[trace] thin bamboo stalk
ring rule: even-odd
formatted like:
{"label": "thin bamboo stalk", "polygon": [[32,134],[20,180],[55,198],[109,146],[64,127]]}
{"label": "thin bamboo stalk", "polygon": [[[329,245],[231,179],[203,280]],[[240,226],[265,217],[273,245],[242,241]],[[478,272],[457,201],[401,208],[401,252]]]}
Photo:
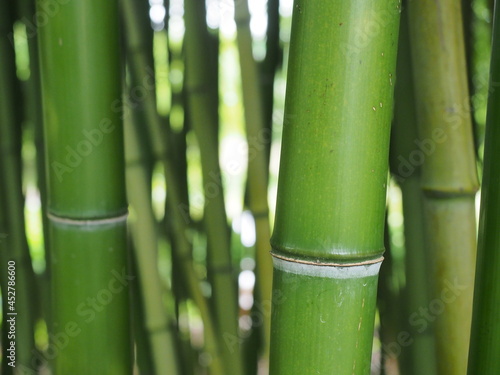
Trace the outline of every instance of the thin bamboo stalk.
{"label": "thin bamboo stalk", "polygon": [[[129,302],[129,276],[127,268],[126,233],[126,214],[127,210],[124,169],[123,134],[119,111],[113,106],[121,98],[121,89],[118,14],[117,1],[69,2],[61,5],[45,25],[39,28],[40,55],[44,124],[48,170],[48,189],[52,270],[52,348],[53,369],[55,374],[86,374],[96,372],[125,375],[132,373],[132,343],[130,335]],[[47,0],[37,2],[38,12],[45,12],[53,3]]]}
{"label": "thin bamboo stalk", "polygon": [[235,1],[235,19],[237,27],[237,33],[239,57],[241,72],[245,121],[248,144],[248,170],[247,174],[248,194],[248,205],[255,219],[256,233],[256,267],[258,295],[257,302],[263,322],[263,346],[262,350],[264,359],[267,363],[269,357],[272,283],[272,260],[269,252],[270,230],[268,200],[267,196],[268,180],[268,151],[271,140],[271,130],[264,126],[263,100],[259,83],[259,74],[258,67],[253,57],[252,50],[252,38],[250,28],[250,15],[247,0]]}
{"label": "thin bamboo stalk", "polygon": [[[4,289],[3,301],[9,308],[9,313],[19,313],[15,316],[4,315],[3,326],[7,326],[7,319],[15,319],[15,365],[36,370],[33,355],[35,350],[34,339],[34,320],[37,313],[36,292],[36,285],[26,237],[24,219],[24,200],[22,190],[22,172],[21,149],[22,136],[21,119],[19,115],[20,93],[16,72],[14,48],[12,43],[13,6],[3,1],[0,5],[0,60],[2,64],[0,71],[0,181],[3,203],[3,209],[1,213],[5,226],[2,240],[6,249],[3,260],[15,261],[15,283],[14,288],[15,304],[7,304],[8,291]],[[7,273],[7,263],[2,262],[3,272]],[[12,361],[3,356],[4,361]],[[13,285],[2,285],[6,287]]]}
{"label": "thin bamboo stalk", "polygon": [[[282,50],[280,44],[280,25],[279,0],[268,0],[267,5],[267,14],[266,53],[265,57],[260,66],[261,95],[263,100],[263,116],[264,126],[271,134],[273,127],[274,93],[274,85],[275,75],[282,62]],[[265,143],[265,151],[268,163],[270,159],[271,139]]]}
{"label": "thin bamboo stalk", "polygon": [[218,126],[218,109],[214,102],[214,96],[218,92],[210,85],[211,79],[207,75],[203,61],[210,61],[208,45],[208,38],[205,17],[204,4],[191,0],[186,0],[184,4],[185,8],[185,71],[186,77],[185,88],[188,99],[188,109],[192,125],[196,135],[200,149],[205,198],[204,215],[204,223],[207,235],[207,273],[212,286],[212,298],[215,314],[217,318],[217,333],[224,341],[222,348],[222,353],[228,373],[236,375],[242,374],[242,367],[240,343],[238,332],[238,320],[237,289],[231,260],[229,232],[227,223],[219,162],[217,130]]}
{"label": "thin bamboo stalk", "polygon": [[429,314],[421,317],[426,323],[435,321],[436,343],[436,355],[438,359],[438,374],[462,374],[466,373],[471,319],[476,245],[475,210],[475,195],[478,189],[466,73],[461,12],[461,3],[453,0],[423,0],[409,3],[410,38],[419,136],[420,151],[411,163],[422,164],[422,188],[424,195],[424,215],[427,246],[433,256],[432,267],[429,277],[432,284],[432,299],[428,306]]}
{"label": "thin bamboo stalk", "polygon": [[481,206],[476,274],[476,281],[474,297],[474,306],[468,368],[468,374],[492,374],[500,371],[500,360],[498,353],[500,346],[500,324],[498,320],[500,313],[500,282],[499,278],[500,258],[500,240],[498,232],[500,205],[500,172],[496,164],[500,156],[500,93],[498,86],[500,79],[500,14],[499,3],[496,2],[494,13],[492,51],[490,69],[490,82],[486,128],[484,156],[484,167],[481,196]]}
{"label": "thin bamboo stalk", "polygon": [[404,301],[404,328],[409,334],[409,338],[397,343],[400,347],[403,358],[408,359],[404,363],[404,373],[410,375],[427,374],[431,375],[436,374],[437,369],[436,365],[435,344],[432,322],[425,322],[425,324],[416,324],[415,319],[418,315],[421,307],[428,306],[431,300],[430,295],[430,285],[428,277],[432,255],[425,244],[424,235],[423,198],[421,188],[421,167],[409,164],[415,154],[420,152],[415,142],[418,142],[418,136],[413,89],[412,68],[409,41],[408,18],[408,11],[403,11],[401,20],[397,70],[395,116],[392,131],[390,162],[392,173],[401,188],[403,201],[404,228],[405,242],[405,267],[406,283]]}
{"label": "thin bamboo stalk", "polygon": [[[45,168],[43,133],[43,127],[41,101],[40,72],[38,50],[38,35],[29,28],[33,25],[28,21],[32,20],[35,14],[35,0],[23,0],[18,2],[19,15],[27,30],[27,41],[29,53],[29,60],[30,76],[27,82],[25,93],[27,107],[26,111],[28,119],[33,122],[35,139],[36,157],[37,184],[40,194],[41,210],[42,214],[44,251],[45,255],[44,286],[47,290],[44,294],[48,291],[48,285],[50,278],[50,258],[48,242],[48,220],[46,215],[47,209],[46,179]],[[46,315],[48,315],[48,304],[44,307]]]}
{"label": "thin bamboo stalk", "polygon": [[[135,348],[135,362],[140,374],[154,374],[154,366],[152,356],[153,352],[150,347],[150,343],[147,330],[145,325],[144,312],[142,304],[142,294],[141,292],[138,278],[131,281],[131,304],[132,326]],[[132,274],[137,275],[138,271],[136,261],[132,255],[130,261]],[[136,253],[135,252],[133,243],[129,235],[128,242],[129,248],[132,248],[132,254]]]}
{"label": "thin bamboo stalk", "polygon": [[397,288],[395,281],[397,270],[394,260],[391,244],[391,235],[388,220],[389,206],[386,211],[384,233],[384,244],[385,248],[384,261],[380,268],[377,295],[377,305],[380,323],[379,330],[379,335],[381,346],[380,375],[392,375],[399,372],[401,360],[397,355],[400,353],[391,351],[393,344],[398,342],[398,335],[401,330],[401,305],[400,301],[401,295],[401,290]]}
{"label": "thin bamboo stalk", "polygon": [[140,286],[145,323],[153,359],[154,369],[154,374],[179,374],[177,354],[175,347],[175,338],[171,328],[171,321],[173,317],[168,314],[163,302],[164,298],[161,281],[157,266],[157,258],[158,254],[157,243],[156,221],[152,210],[149,177],[146,166],[143,165],[144,160],[139,143],[138,126],[132,126],[132,117],[126,116],[124,120],[127,169],[126,176],[128,198],[136,216],[135,221],[131,223],[132,239],[134,243],[135,257],[140,279]]}
{"label": "thin bamboo stalk", "polygon": [[393,87],[391,78],[395,73],[396,55],[400,8],[398,1],[337,1],[295,2],[293,16],[281,159],[275,227],[271,242],[274,258],[273,299],[271,342],[270,374],[324,373],[329,374],[369,374],[375,310],[378,273],[384,249],[383,235],[390,127],[393,104]]}
{"label": "thin bamboo stalk", "polygon": [[[224,374],[224,366],[220,353],[223,341],[222,337],[218,337],[216,333],[215,320],[209,308],[207,301],[201,293],[198,280],[191,262],[191,248],[186,236],[187,228],[186,218],[190,215],[182,210],[183,195],[182,183],[177,177],[175,164],[172,158],[172,154],[167,145],[168,139],[166,129],[162,127],[156,108],[156,100],[153,88],[150,87],[143,99],[143,121],[148,133],[147,139],[151,146],[154,156],[163,163],[165,172],[165,179],[167,183],[167,200],[174,209],[169,213],[172,227],[173,239],[172,248],[175,253],[171,256],[173,260],[179,260],[179,266],[184,284],[189,295],[198,307],[204,326],[204,342],[205,350],[211,358],[209,365],[210,371],[215,375]],[[127,48],[132,80],[139,84],[154,81],[153,69],[148,71],[146,54],[148,50],[144,45],[145,41],[140,24],[135,16],[135,3],[124,1],[123,14],[127,28]],[[140,131],[141,125],[138,121],[134,121],[134,125],[139,127],[136,132]]]}

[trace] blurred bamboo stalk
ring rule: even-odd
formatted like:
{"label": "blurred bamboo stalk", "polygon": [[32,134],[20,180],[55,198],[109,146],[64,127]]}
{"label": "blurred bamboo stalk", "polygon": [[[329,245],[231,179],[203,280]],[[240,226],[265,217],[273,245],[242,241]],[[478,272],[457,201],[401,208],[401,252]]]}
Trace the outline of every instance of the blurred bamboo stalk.
{"label": "blurred bamboo stalk", "polygon": [[[48,234],[47,202],[45,160],[45,149],[43,137],[42,105],[41,100],[40,73],[38,46],[38,36],[36,32],[27,36],[27,40],[29,55],[29,62],[30,76],[26,83],[25,98],[26,96],[26,118],[32,122],[35,136],[37,183],[40,194],[40,197],[44,238],[45,268],[44,275],[46,286],[43,287],[48,290],[48,285],[50,281],[50,250]],[[17,2],[20,20],[28,29],[28,20],[33,18],[35,11],[35,0],[22,0]],[[47,296],[46,300],[50,300],[46,290],[43,295]],[[48,304],[45,308],[48,314]]]}
{"label": "blurred bamboo stalk", "polygon": [[493,20],[493,30],[492,51],[490,67],[490,82],[487,115],[484,156],[484,170],[481,195],[481,205],[475,291],[474,296],[474,307],[472,324],[471,343],[469,353],[468,374],[491,374],[500,372],[500,358],[498,354],[500,347],[500,322],[498,318],[500,314],[500,239],[499,235],[500,211],[500,171],[498,167],[498,160],[500,160],[500,91],[498,90],[500,82],[500,3],[496,1]]}
{"label": "blurred bamboo stalk", "polygon": [[392,375],[400,373],[401,358],[397,358],[399,353],[394,353],[390,350],[393,343],[398,341],[398,335],[401,330],[401,316],[403,312],[401,308],[401,290],[397,289],[397,284],[395,280],[399,271],[394,261],[393,253],[393,249],[391,245],[391,236],[388,219],[390,212],[390,207],[386,207],[384,234],[384,247],[385,245],[384,260],[380,269],[377,294],[377,306],[380,320],[379,335],[381,346],[380,375]]}
{"label": "blurred bamboo stalk", "polygon": [[186,27],[184,43],[185,53],[185,88],[188,101],[187,106],[192,126],[197,138],[200,149],[205,200],[204,213],[204,224],[207,236],[207,274],[212,286],[212,299],[217,325],[218,336],[223,338],[222,355],[229,374],[239,375],[243,372],[241,356],[240,340],[238,334],[238,305],[237,300],[238,292],[231,259],[229,231],[227,221],[219,162],[218,141],[218,110],[214,96],[218,95],[217,89],[211,86],[212,81],[203,62],[210,61],[208,45],[208,34],[205,18],[205,9],[204,4],[193,0],[186,0],[184,4],[185,8],[185,23]]}
{"label": "blurred bamboo stalk", "polygon": [[[280,25],[279,0],[267,0],[267,14],[266,53],[264,60],[260,64],[260,72],[261,94],[263,102],[263,119],[265,129],[268,129],[271,135],[273,124],[274,96],[274,87],[275,75],[282,61],[282,51],[280,45]],[[271,139],[265,143],[266,149],[265,151],[268,164],[270,159]]]}
{"label": "blurred bamboo stalk", "polygon": [[[4,315],[2,325],[6,330],[9,325],[8,320],[14,319],[14,324],[16,336],[15,355],[15,363],[18,368],[28,368],[35,371],[37,366],[34,360],[35,349],[34,338],[34,325],[35,319],[39,312],[37,304],[37,290],[25,231],[24,206],[24,200],[22,186],[22,174],[23,170],[21,154],[22,140],[21,116],[22,110],[21,94],[16,72],[13,32],[14,5],[7,2],[0,2],[0,60],[2,64],[0,71],[0,182],[3,202],[2,219],[5,226],[0,230],[4,231],[2,241],[6,253],[2,255],[2,261],[15,261],[14,288],[15,304],[8,303],[8,287],[13,284],[3,284],[2,303],[9,307],[9,313],[20,313],[15,316]],[[8,263],[2,262],[2,274],[6,274]],[[9,362],[9,358],[3,357],[2,361]],[[10,344],[4,343],[8,349]]]}
{"label": "blurred bamboo stalk", "polygon": [[202,294],[191,260],[191,249],[187,236],[187,224],[185,220],[190,215],[183,210],[182,199],[183,192],[182,183],[177,177],[177,169],[172,157],[172,153],[168,146],[169,141],[167,129],[163,126],[156,110],[156,100],[153,87],[155,81],[153,68],[149,67],[147,54],[152,53],[145,45],[146,41],[136,13],[136,2],[124,0],[123,14],[127,28],[127,48],[131,77],[138,85],[145,84],[149,86],[147,91],[142,99],[142,123],[134,122],[137,127],[136,132],[140,132],[143,124],[148,134],[147,141],[151,146],[154,156],[163,163],[164,167],[167,186],[167,199],[172,210],[166,213],[171,215],[172,237],[172,250],[176,253],[172,254],[172,260],[177,263],[173,267],[179,267],[182,279],[189,296],[198,307],[204,326],[204,341],[205,349],[210,358],[209,365],[210,370],[214,375],[225,374],[224,369],[225,364],[221,358],[222,338],[216,335],[215,319],[210,310],[207,301]]}
{"label": "blurred bamboo stalk", "polygon": [[248,170],[247,174],[248,200],[249,207],[255,220],[256,232],[256,270],[257,280],[256,285],[258,289],[256,304],[263,321],[263,353],[264,361],[268,363],[270,339],[270,326],[272,283],[272,259],[270,253],[270,229],[268,199],[267,195],[268,187],[268,156],[267,151],[271,142],[272,130],[264,126],[263,100],[259,83],[259,74],[258,67],[253,57],[252,50],[252,37],[250,29],[250,15],[247,0],[235,1],[235,19],[237,27],[237,36],[243,95],[243,101],[248,147]]}
{"label": "blurred bamboo stalk", "polygon": [[[125,137],[125,145],[127,168],[126,172],[127,194],[129,202],[135,214],[135,219],[131,222],[132,238],[134,243],[135,259],[140,280],[139,282],[143,308],[144,322],[150,342],[154,367],[154,374],[180,374],[179,369],[177,352],[175,348],[175,339],[172,329],[172,318],[166,309],[164,303],[164,294],[157,264],[158,258],[156,222],[152,209],[151,201],[150,176],[144,163],[145,159],[139,143],[140,135],[138,134],[141,127],[132,123],[132,115],[124,117]],[[170,294],[167,298],[173,298]]]}
{"label": "blurred bamboo stalk", "polygon": [[447,375],[462,374],[466,373],[471,320],[476,241],[475,213],[474,204],[478,186],[467,83],[461,10],[461,2],[452,0],[423,0],[409,3],[410,38],[420,143],[417,163],[422,165],[422,182],[426,243],[432,256],[433,267],[430,277],[433,286],[432,299],[429,303],[430,315],[424,319],[426,324],[435,320],[436,350],[438,373]]}
{"label": "blurred bamboo stalk", "polygon": [[408,12],[404,10],[401,17],[401,22],[398,52],[397,79],[395,90],[395,112],[391,138],[391,146],[390,161],[391,171],[402,191],[404,223],[405,247],[405,267],[406,283],[404,301],[404,328],[411,336],[401,344],[412,343],[406,347],[400,344],[402,353],[404,374],[413,375],[425,374],[432,375],[436,374],[437,368],[435,350],[435,342],[432,322],[428,322],[424,325],[416,324],[415,319],[421,307],[428,306],[431,300],[430,295],[431,286],[428,277],[430,270],[430,265],[433,254],[429,252],[424,240],[423,197],[421,187],[421,166],[408,164],[414,155],[420,152],[416,144],[419,140],[416,117],[416,111],[413,90],[412,68],[409,41],[408,18]]}

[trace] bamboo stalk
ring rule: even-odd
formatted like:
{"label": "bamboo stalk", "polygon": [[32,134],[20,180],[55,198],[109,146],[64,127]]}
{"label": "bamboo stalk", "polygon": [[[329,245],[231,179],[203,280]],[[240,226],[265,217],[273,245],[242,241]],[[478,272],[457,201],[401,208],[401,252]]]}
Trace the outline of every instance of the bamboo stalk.
{"label": "bamboo stalk", "polygon": [[[135,362],[140,374],[154,374],[154,367],[152,355],[153,351],[151,350],[149,336],[145,325],[144,310],[142,303],[142,295],[138,278],[131,281],[131,303],[132,327],[134,340],[135,354]],[[139,273],[136,261],[132,255],[130,260],[131,268],[133,274],[136,275]],[[135,254],[135,251],[133,243],[129,235],[128,242],[129,248],[132,248],[132,253]]]}
{"label": "bamboo stalk", "polygon": [[436,335],[436,355],[438,359],[438,374],[465,374],[467,365],[467,356],[469,343],[476,242],[474,212],[475,195],[478,188],[468,95],[460,2],[449,0],[423,0],[409,3],[410,38],[420,143],[419,162],[422,166],[422,188],[424,195],[424,213],[427,246],[433,255],[432,271],[429,276],[432,284],[432,299],[428,306],[430,314],[422,319],[435,323]]}
{"label": "bamboo stalk", "polygon": [[[0,181],[3,203],[2,220],[5,224],[3,238],[6,253],[2,255],[2,260],[14,261],[14,286],[15,304],[7,304],[8,290],[4,290],[3,301],[9,308],[9,313],[18,313],[17,317],[4,315],[3,320],[3,327],[9,327],[6,321],[13,318],[15,322],[15,366],[37,370],[33,355],[35,351],[34,336],[34,323],[35,317],[38,312],[36,300],[36,285],[25,231],[24,216],[24,201],[22,189],[22,168],[21,151],[22,133],[20,113],[21,102],[20,98],[19,83],[16,76],[15,55],[12,35],[13,15],[13,6],[2,1],[0,8],[0,58],[2,65],[0,72]],[[7,273],[7,263],[2,262],[2,273]],[[13,362],[4,356],[3,361]],[[12,285],[3,284],[4,288]]]}
{"label": "bamboo stalk", "polygon": [[218,109],[214,102],[217,91],[210,85],[211,79],[207,75],[203,61],[210,61],[207,32],[205,19],[204,4],[191,0],[186,0],[185,5],[185,72],[186,76],[185,87],[188,103],[188,109],[192,126],[197,138],[200,149],[205,198],[204,215],[204,223],[207,235],[207,271],[209,280],[212,285],[212,298],[215,315],[217,319],[217,335],[223,339],[222,354],[229,374],[239,375],[243,372],[242,366],[240,342],[238,334],[238,314],[236,281],[233,275],[233,269],[231,260],[229,234],[226,216],[219,161],[217,130],[218,126]]}
{"label": "bamboo stalk", "polygon": [[[217,337],[215,325],[215,319],[210,310],[207,301],[202,294],[199,285],[193,266],[190,260],[191,256],[190,245],[186,237],[187,226],[185,219],[189,215],[181,210],[183,200],[181,182],[177,177],[175,164],[172,158],[172,153],[167,146],[167,130],[163,128],[156,109],[156,100],[153,89],[149,86],[149,90],[143,98],[142,123],[134,122],[138,129],[144,124],[148,133],[147,139],[152,149],[154,156],[164,164],[168,192],[167,199],[174,209],[170,212],[173,236],[172,250],[176,253],[172,255],[174,261],[178,259],[184,286],[199,309],[204,325],[204,347],[210,358],[209,365],[210,371],[214,374],[224,374],[224,366],[220,353],[223,340],[222,337]],[[137,3],[124,1],[123,14],[127,28],[127,45],[131,76],[137,84],[154,81],[153,71],[148,71],[145,43],[145,39],[139,21],[135,15]]]}
{"label": "bamboo stalk", "polygon": [[[48,242],[48,220],[46,215],[47,209],[46,183],[43,134],[43,127],[41,101],[40,72],[38,50],[38,35],[31,30],[29,20],[34,18],[35,10],[35,0],[22,0],[18,2],[19,14],[27,29],[27,41],[29,53],[29,60],[30,76],[27,82],[26,93],[26,100],[28,108],[26,110],[27,118],[33,122],[34,132],[35,136],[36,158],[37,184],[40,194],[44,242],[45,262],[44,279],[47,290],[50,277],[50,258]],[[48,315],[48,305],[45,311]]]}
{"label": "bamboo stalk", "polygon": [[255,219],[256,233],[256,267],[258,295],[257,303],[263,320],[263,346],[262,350],[264,361],[268,362],[270,339],[270,313],[272,289],[272,261],[269,251],[270,231],[269,210],[267,198],[268,178],[268,151],[271,140],[271,130],[264,126],[263,100],[259,83],[259,74],[257,65],[252,54],[252,38],[250,28],[250,15],[247,0],[235,1],[235,18],[237,29],[238,47],[242,81],[243,97],[246,130],[248,143],[248,170],[247,174],[248,194],[248,205]]}
{"label": "bamboo stalk", "polygon": [[378,272],[384,249],[383,235],[390,125],[393,103],[393,87],[391,77],[395,75],[396,52],[399,23],[399,3],[395,1],[372,2],[358,1],[326,1],[306,2],[296,1],[294,6],[280,171],[275,226],[271,242],[274,258],[273,299],[271,341],[270,374],[324,373],[329,374],[369,374],[370,370]]}
{"label": "bamboo stalk", "polygon": [[494,12],[492,50],[490,69],[490,82],[487,115],[484,156],[484,168],[482,184],[480,221],[476,275],[476,282],[474,296],[474,306],[468,368],[468,374],[487,374],[500,372],[500,360],[498,353],[500,346],[500,325],[498,319],[500,312],[500,283],[498,270],[500,266],[500,243],[498,233],[498,229],[500,206],[500,172],[496,164],[500,156],[500,92],[498,88],[500,80],[500,14],[497,1]]}
{"label": "bamboo stalk", "polygon": [[[86,374],[98,371],[108,374],[132,374],[132,358],[129,311],[129,276],[127,268],[126,233],[126,216],[127,208],[125,186],[122,124],[119,111],[115,106],[121,96],[120,62],[117,1],[69,2],[60,6],[43,28],[39,28],[40,55],[46,153],[48,168],[48,187],[52,272],[52,358],[54,374]],[[37,3],[40,13],[51,6],[51,1],[43,0]]]}
{"label": "bamboo stalk", "polygon": [[174,334],[172,333],[170,321],[172,318],[167,312],[163,303],[163,296],[162,285],[157,266],[157,241],[156,224],[151,205],[151,196],[147,170],[143,164],[144,159],[140,148],[139,141],[138,127],[132,125],[130,116],[126,116],[124,120],[125,128],[125,138],[127,167],[126,180],[129,201],[136,215],[135,221],[131,223],[132,239],[134,241],[135,257],[139,273],[141,294],[144,311],[145,325],[152,353],[155,374],[170,374],[174,375],[179,373]]}
{"label": "bamboo stalk", "polygon": [[405,328],[409,334],[409,339],[399,343],[403,355],[406,359],[404,373],[410,375],[426,374],[431,375],[436,373],[435,343],[432,322],[427,322],[423,325],[415,323],[415,318],[419,313],[421,307],[428,306],[431,300],[430,295],[430,284],[428,280],[431,259],[433,255],[429,252],[424,240],[423,198],[421,188],[421,167],[408,163],[420,151],[416,143],[419,139],[417,127],[413,89],[412,68],[409,41],[408,18],[408,12],[404,11],[401,18],[400,37],[399,42],[397,72],[395,115],[392,131],[390,163],[391,171],[401,188],[403,201],[404,228],[405,242],[405,272],[406,278],[404,318]]}
{"label": "bamboo stalk", "polygon": [[388,221],[389,207],[386,209],[384,232],[384,244],[385,248],[384,261],[380,269],[377,294],[377,306],[379,314],[379,335],[381,346],[380,375],[392,375],[400,372],[401,364],[401,358],[398,358],[398,352],[392,352],[391,349],[394,342],[398,343],[398,335],[401,330],[401,290],[396,287],[395,282],[398,270],[394,261],[393,252],[391,245],[391,235]]}
{"label": "bamboo stalk", "polygon": [[[268,0],[267,5],[267,14],[266,53],[265,57],[260,66],[261,95],[263,100],[263,115],[264,127],[271,133],[273,129],[274,92],[274,85],[275,75],[282,62],[282,50],[280,44],[280,25],[279,0]],[[272,140],[271,139],[265,144],[266,148],[265,152],[267,160],[269,163]]]}

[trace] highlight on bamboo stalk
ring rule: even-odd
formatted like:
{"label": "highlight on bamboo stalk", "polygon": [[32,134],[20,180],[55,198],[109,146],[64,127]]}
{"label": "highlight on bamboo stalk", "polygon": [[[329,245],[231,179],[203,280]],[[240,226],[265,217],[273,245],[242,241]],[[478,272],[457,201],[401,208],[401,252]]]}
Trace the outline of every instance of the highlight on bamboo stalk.
{"label": "highlight on bamboo stalk", "polygon": [[[494,168],[498,93],[498,37],[491,43],[492,0],[453,1],[229,0],[119,0],[107,1],[18,0],[0,3],[0,213],[1,373],[10,375],[127,374],[249,375],[327,373],[375,375],[498,373],[496,353],[497,331],[495,199],[499,188]],[[478,257],[470,348],[466,326],[471,318],[475,253],[476,168],[483,181]],[[486,98],[489,93],[488,126],[485,138]]]}

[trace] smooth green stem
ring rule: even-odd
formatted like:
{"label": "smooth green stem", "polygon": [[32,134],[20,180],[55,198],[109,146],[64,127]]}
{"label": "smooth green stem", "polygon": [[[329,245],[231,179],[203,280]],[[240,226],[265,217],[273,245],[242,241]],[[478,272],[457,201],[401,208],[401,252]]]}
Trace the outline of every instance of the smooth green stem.
{"label": "smooth green stem", "polygon": [[140,149],[138,127],[131,124],[131,117],[125,117],[125,137],[127,168],[126,176],[128,197],[136,218],[131,224],[137,268],[139,272],[141,294],[144,312],[145,326],[148,335],[155,370],[155,374],[179,374],[174,335],[172,331],[171,319],[163,303],[164,295],[162,288],[162,284],[157,265],[158,250],[157,245],[158,239],[156,228],[156,221],[152,210],[150,184],[148,180],[149,174],[144,163],[143,153]]}
{"label": "smooth green stem", "polygon": [[146,127],[153,155],[159,160],[163,160],[166,156],[166,138],[165,129],[162,125],[157,112],[155,90],[155,80],[151,41],[148,39],[149,35],[145,32],[144,23],[149,23],[149,20],[140,2],[131,0],[121,0],[122,11],[125,27],[127,57],[131,80],[130,89],[127,103],[131,103],[129,109],[141,108],[144,120],[140,125]]}
{"label": "smooth green stem", "polygon": [[[154,374],[154,367],[151,348],[147,330],[145,326],[144,310],[142,303],[142,295],[138,278],[131,281],[131,288],[132,326],[134,338],[135,350],[135,364],[136,364],[140,374]],[[134,257],[132,256],[130,261],[132,273],[135,275],[139,274]],[[133,247],[133,243],[129,236],[129,247]],[[132,253],[135,253],[135,249],[132,249]]]}
{"label": "smooth green stem", "polygon": [[484,168],[482,184],[481,203],[475,292],[474,293],[474,307],[468,369],[468,374],[492,374],[500,371],[500,359],[498,355],[500,348],[500,323],[498,319],[500,315],[500,275],[498,271],[500,266],[500,240],[498,233],[500,218],[500,172],[497,164],[500,157],[500,90],[498,89],[500,80],[500,51],[498,47],[500,42],[500,12],[499,5],[497,1],[494,13],[492,51],[490,70],[490,85],[487,114],[484,156]]}
{"label": "smooth green stem", "polygon": [[[132,278],[127,269],[126,216],[127,211],[122,121],[120,117],[121,81],[120,51],[117,1],[84,1],[63,3],[45,25],[39,28],[39,38],[46,155],[48,174],[48,194],[52,272],[52,321],[50,334],[53,339],[46,354],[53,362],[53,374],[85,374],[97,372],[125,375],[132,373],[132,343],[130,331],[129,300],[129,282]],[[42,0],[37,3],[39,12],[44,12],[54,4],[49,0]]]}
{"label": "smooth green stem", "polygon": [[404,328],[409,334],[409,339],[399,343],[401,347],[403,361],[402,368],[405,374],[412,375],[426,374],[433,375],[437,370],[436,366],[435,343],[432,322],[419,320],[421,307],[428,307],[431,301],[430,292],[430,285],[428,277],[432,255],[425,244],[424,237],[423,197],[421,189],[421,170],[420,166],[410,164],[416,154],[420,152],[418,146],[419,142],[413,89],[412,68],[409,42],[408,13],[406,9],[402,14],[401,21],[397,70],[397,81],[395,91],[395,114],[392,132],[390,160],[391,171],[402,190],[404,223],[405,247],[405,265],[406,285],[403,298],[404,304]]}
{"label": "smooth green stem", "polygon": [[398,357],[400,353],[391,351],[394,345],[393,343],[398,341],[398,336],[401,326],[400,315],[401,317],[401,306],[400,302],[401,292],[395,281],[398,271],[397,265],[394,261],[393,252],[391,245],[391,237],[388,219],[389,212],[387,212],[385,217],[384,240],[385,246],[384,261],[381,266],[378,283],[377,304],[380,320],[379,335],[381,347],[380,375],[384,375],[391,374],[391,371],[399,371],[398,367],[401,361]]}
{"label": "smooth green stem", "polygon": [[399,1],[349,1],[331,0],[304,2],[296,0],[294,5],[279,180],[275,227],[271,242],[275,262],[274,266],[270,374],[324,373],[329,374],[369,374],[374,322],[378,273],[384,250],[384,223],[388,157],[400,8]]}
{"label": "smooth green stem", "polygon": [[264,336],[263,345],[263,358],[268,361],[270,340],[270,312],[272,289],[272,260],[269,251],[270,232],[269,211],[267,196],[268,180],[268,159],[267,150],[271,141],[271,129],[264,127],[263,99],[262,99],[258,68],[252,53],[252,38],[250,28],[250,15],[247,0],[235,2],[235,14],[242,81],[244,111],[248,145],[248,204],[256,223],[256,262],[257,286],[259,290],[257,303],[261,306]]}
{"label": "smooth green stem", "polygon": [[427,320],[435,320],[436,350],[438,373],[449,375],[466,373],[471,320],[476,246],[475,197],[478,187],[469,103],[460,1],[446,0],[423,0],[409,2],[410,39],[419,137],[419,149],[408,162],[422,165],[423,214],[425,223],[426,245],[432,255],[432,269],[428,276],[432,284],[431,300],[428,307],[432,315]]}
{"label": "smooth green stem", "polygon": [[194,0],[185,0],[185,72],[186,76],[185,87],[187,97],[189,116],[200,147],[203,180],[205,197],[204,214],[204,221],[207,237],[207,271],[209,280],[212,285],[212,299],[217,322],[218,336],[223,339],[222,354],[229,373],[236,375],[242,374],[242,367],[240,341],[238,333],[238,320],[237,287],[231,260],[229,230],[227,222],[219,161],[218,144],[218,111],[214,97],[217,93],[216,89],[210,85],[212,81],[206,73],[207,69],[203,62],[210,60],[208,45],[208,34],[205,18],[204,5]]}
{"label": "smooth green stem", "polygon": [[281,64],[282,60],[282,50],[280,44],[280,25],[279,0],[268,0],[267,5],[267,14],[266,53],[264,60],[260,64],[260,78],[261,94],[263,106],[263,120],[266,131],[269,131],[269,141],[264,143],[265,147],[264,151],[268,162],[270,161],[270,154],[272,142],[273,119],[274,103],[274,87],[275,75]]}

